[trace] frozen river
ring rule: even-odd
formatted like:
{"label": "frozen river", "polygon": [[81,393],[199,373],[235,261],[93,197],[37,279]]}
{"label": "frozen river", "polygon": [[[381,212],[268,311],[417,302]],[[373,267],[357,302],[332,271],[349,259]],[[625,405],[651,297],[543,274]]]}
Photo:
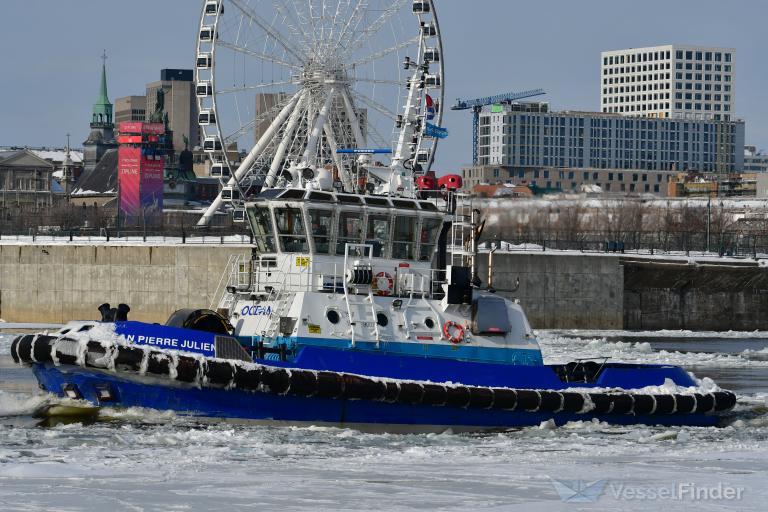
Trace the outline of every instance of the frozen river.
{"label": "frozen river", "polygon": [[344,429],[256,427],[230,424],[206,425],[168,413],[139,410],[117,411],[103,410],[96,422],[41,427],[31,414],[50,398],[40,395],[28,369],[14,367],[7,355],[11,337],[0,335],[0,510],[287,510],[632,510],[662,507],[666,510],[766,510],[768,489],[768,333],[697,334],[681,332],[652,333],[551,331],[540,333],[546,362],[559,362],[582,357],[610,356],[615,361],[683,364],[700,378],[708,377],[739,394],[739,406],[723,428],[616,427],[597,423],[572,423],[556,429],[549,425],[489,434],[455,435],[449,433],[426,435],[367,434]]}

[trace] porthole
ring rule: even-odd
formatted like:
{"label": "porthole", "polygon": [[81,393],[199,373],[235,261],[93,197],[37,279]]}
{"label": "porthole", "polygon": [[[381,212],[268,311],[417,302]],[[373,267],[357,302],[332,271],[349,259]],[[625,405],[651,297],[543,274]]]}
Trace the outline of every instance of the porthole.
{"label": "porthole", "polygon": [[426,318],[425,321],[425,326],[430,329],[434,328],[435,324],[434,320],[431,318]]}
{"label": "porthole", "polygon": [[331,324],[338,324],[340,320],[340,316],[337,310],[329,309],[326,314],[326,316],[328,320]]}
{"label": "porthole", "polygon": [[377,316],[377,322],[379,326],[385,327],[387,326],[389,321],[388,317],[384,314],[382,313],[378,313]]}

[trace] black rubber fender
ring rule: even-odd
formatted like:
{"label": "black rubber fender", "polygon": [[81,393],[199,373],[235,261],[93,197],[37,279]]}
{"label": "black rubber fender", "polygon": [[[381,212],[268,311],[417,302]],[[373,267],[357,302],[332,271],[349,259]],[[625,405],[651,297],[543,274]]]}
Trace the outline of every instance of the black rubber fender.
{"label": "black rubber fender", "polygon": [[321,371],[317,373],[317,387],[316,396],[327,398],[338,398],[344,393],[345,389],[344,381],[341,375],[335,372]]}
{"label": "black rubber fender", "polygon": [[675,394],[676,406],[676,414],[690,414],[695,410],[696,406],[696,399],[693,395],[689,395]]}
{"label": "black rubber fender", "polygon": [[277,394],[283,394],[287,393],[290,387],[290,376],[288,371],[280,368],[270,369],[265,368],[262,377],[263,384],[268,387],[271,392]]}
{"label": "black rubber fender", "polygon": [[398,401],[400,393],[400,386],[398,382],[386,381],[386,388],[384,397],[384,401],[390,403],[395,403]]}
{"label": "black rubber fender", "polygon": [[62,338],[58,340],[58,347],[56,351],[56,358],[60,364],[67,365],[78,365],[77,356],[63,352],[62,349],[64,346],[75,347],[79,347],[79,342],[75,340],[68,338]]}
{"label": "black rubber fender", "polygon": [[262,375],[263,371],[261,367],[258,367],[254,369],[246,369],[240,366],[235,367],[234,383],[237,388],[246,391],[257,391],[262,383]]}
{"label": "black rubber fender", "polygon": [[402,382],[400,385],[400,391],[397,402],[414,405],[419,404],[423,401],[424,390],[422,384],[417,382]]}
{"label": "black rubber fender", "polygon": [[574,413],[579,413],[584,407],[585,402],[584,397],[581,393],[570,392],[562,393],[563,397],[563,412]]}
{"label": "black rubber fender", "polygon": [[318,388],[317,377],[315,373],[311,371],[292,371],[290,378],[290,393],[294,395],[306,397],[314,396],[317,392]]}
{"label": "black rubber fender", "polygon": [[24,363],[28,364],[33,363],[32,356],[32,343],[34,336],[32,335],[24,335],[20,339],[16,349],[19,360]]}
{"label": "black rubber fender", "polygon": [[517,406],[517,410],[527,411],[531,412],[539,410],[541,403],[540,395],[537,391],[531,390],[517,390],[517,398],[518,402]]}
{"label": "black rubber fender", "polygon": [[614,405],[613,401],[610,395],[603,393],[590,393],[589,396],[590,399],[594,405],[593,409],[588,413],[595,414],[607,414],[611,413]]}
{"label": "black rubber fender", "polygon": [[147,373],[157,375],[165,376],[170,375],[170,370],[172,363],[171,357],[166,354],[155,352],[153,352],[148,355],[147,368]]}
{"label": "black rubber fender", "polygon": [[117,349],[117,354],[115,357],[115,365],[116,369],[123,368],[127,370],[136,372],[140,371],[144,355],[144,350],[136,347],[118,346]]}
{"label": "black rubber fender", "polygon": [[675,395],[655,395],[656,401],[656,409],[654,414],[659,415],[665,415],[674,413],[676,406],[675,399]]}
{"label": "black rubber fender", "polygon": [[354,375],[348,374],[344,374],[343,378],[344,384],[344,394],[345,398],[353,400],[369,400],[378,401],[384,399],[386,392],[386,386],[383,382]]}
{"label": "black rubber fender", "polygon": [[500,388],[496,388],[494,391],[494,409],[513,411],[517,405],[517,393],[514,389]]}
{"label": "black rubber fender", "polygon": [[193,357],[180,355],[177,357],[176,372],[176,380],[180,382],[191,383],[195,382],[198,377],[200,366],[199,360]]}
{"label": "black rubber fender", "polygon": [[32,355],[35,361],[42,363],[49,363],[53,361],[52,350],[53,344],[57,338],[45,335],[39,335],[33,344]]}
{"label": "black rubber fender", "polygon": [[218,386],[228,386],[232,381],[234,377],[234,367],[229,361],[207,360],[204,365],[203,372],[209,383]]}
{"label": "black rubber fender", "polygon": [[423,387],[424,393],[422,402],[424,405],[441,406],[445,405],[447,398],[447,391],[445,385],[433,384],[424,384]]}
{"label": "black rubber fender", "polygon": [[696,407],[694,412],[698,414],[702,414],[713,413],[715,406],[715,399],[714,395],[710,393],[704,394],[695,394],[696,402]]}
{"label": "black rubber fender", "polygon": [[469,404],[471,398],[469,388],[462,386],[446,386],[446,405],[453,407],[466,408]]}
{"label": "black rubber fender", "polygon": [[634,401],[634,407],[633,411],[635,415],[645,416],[650,415],[654,413],[656,409],[656,401],[654,395],[638,394],[633,395]]}
{"label": "black rubber fender", "polygon": [[22,336],[19,336],[15,337],[11,344],[11,351],[10,349],[12,359],[16,364],[20,364],[22,362],[21,361],[18,355],[18,347],[21,337]]}
{"label": "black rubber fender", "polygon": [[540,405],[538,410],[542,412],[556,412],[561,410],[563,406],[563,399],[561,393],[552,391],[540,391]]}
{"label": "black rubber fender", "polygon": [[715,404],[714,409],[715,412],[722,412],[727,411],[735,407],[737,400],[736,396],[734,393],[723,391],[713,392]]}
{"label": "black rubber fender", "polygon": [[495,400],[493,388],[477,387],[472,387],[468,388],[470,392],[470,399],[468,407],[476,409],[488,409],[492,408]]}
{"label": "black rubber fender", "polygon": [[634,396],[630,394],[617,394],[615,395],[611,395],[612,401],[613,401],[612,414],[631,414],[634,408]]}

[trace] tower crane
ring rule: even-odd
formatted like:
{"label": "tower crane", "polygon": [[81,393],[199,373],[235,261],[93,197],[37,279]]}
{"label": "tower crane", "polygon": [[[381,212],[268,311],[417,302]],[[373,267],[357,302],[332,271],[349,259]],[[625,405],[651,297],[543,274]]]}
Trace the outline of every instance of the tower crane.
{"label": "tower crane", "polygon": [[451,107],[452,110],[473,110],[473,165],[478,165],[478,149],[479,119],[482,108],[489,105],[505,103],[546,94],[543,89],[536,89],[522,92],[514,92],[492,96],[468,100],[457,99],[456,104]]}

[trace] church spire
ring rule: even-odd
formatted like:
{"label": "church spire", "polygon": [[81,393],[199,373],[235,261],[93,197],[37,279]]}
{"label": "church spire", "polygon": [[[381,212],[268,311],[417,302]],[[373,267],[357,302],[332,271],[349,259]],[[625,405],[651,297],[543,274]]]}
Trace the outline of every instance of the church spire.
{"label": "church spire", "polygon": [[113,107],[108,97],[107,79],[106,70],[106,64],[107,56],[105,50],[102,56],[102,70],[99,94],[97,101],[93,106],[92,127],[93,128],[106,125],[112,126],[113,111]]}

